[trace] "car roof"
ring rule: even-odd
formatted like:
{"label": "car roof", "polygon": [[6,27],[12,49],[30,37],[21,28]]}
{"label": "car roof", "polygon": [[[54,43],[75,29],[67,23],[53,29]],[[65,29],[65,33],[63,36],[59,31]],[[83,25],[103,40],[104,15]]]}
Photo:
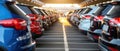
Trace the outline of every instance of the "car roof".
{"label": "car roof", "polygon": [[[11,18],[12,16],[11,12],[2,4],[0,4],[0,13],[1,11],[0,16],[0,20],[7,19]],[[7,15],[6,16],[6,14],[7,14]]]}
{"label": "car roof", "polygon": [[15,1],[17,0],[0,0],[0,3],[10,2]]}

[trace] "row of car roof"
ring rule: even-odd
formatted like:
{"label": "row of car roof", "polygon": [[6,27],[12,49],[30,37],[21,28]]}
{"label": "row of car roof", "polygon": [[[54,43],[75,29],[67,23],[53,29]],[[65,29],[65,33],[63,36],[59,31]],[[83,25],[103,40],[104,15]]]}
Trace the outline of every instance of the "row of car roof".
{"label": "row of car roof", "polygon": [[35,8],[32,6],[17,4],[16,4],[15,0],[14,2],[5,0],[0,0],[0,51],[31,51],[35,50],[35,39],[41,36],[43,31],[47,30],[52,24],[58,20],[57,16],[58,18],[57,12],[52,11],[38,8]]}
{"label": "row of car roof", "polygon": [[69,12],[68,16],[67,14],[68,17],[67,17],[70,22],[74,25],[78,27],[79,29],[87,34],[87,37],[93,41],[98,42],[99,47],[101,51],[120,51],[120,1],[118,0],[112,0],[114,1],[98,4],[99,5],[94,5],[89,7],[83,8],[76,10],[73,12]]}

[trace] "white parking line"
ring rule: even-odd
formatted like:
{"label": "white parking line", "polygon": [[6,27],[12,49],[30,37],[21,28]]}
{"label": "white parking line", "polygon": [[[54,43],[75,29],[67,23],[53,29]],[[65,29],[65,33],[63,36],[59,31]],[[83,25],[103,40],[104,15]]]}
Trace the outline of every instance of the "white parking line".
{"label": "white parking line", "polygon": [[64,45],[65,51],[69,51],[68,43],[66,34],[65,27],[66,26],[62,25],[63,27],[63,31],[64,41]]}

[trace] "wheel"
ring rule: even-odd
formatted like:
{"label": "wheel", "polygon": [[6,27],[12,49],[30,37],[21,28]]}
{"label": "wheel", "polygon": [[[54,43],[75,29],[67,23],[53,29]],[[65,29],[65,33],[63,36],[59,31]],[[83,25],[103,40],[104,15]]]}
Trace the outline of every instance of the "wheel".
{"label": "wheel", "polygon": [[36,40],[35,39],[40,37],[44,34],[42,32],[39,36],[39,34],[32,33],[32,39]]}
{"label": "wheel", "polygon": [[36,46],[36,43],[35,45],[32,49],[31,51],[37,51],[35,50]]}
{"label": "wheel", "polygon": [[6,50],[5,49],[0,47],[0,51],[8,51]]}

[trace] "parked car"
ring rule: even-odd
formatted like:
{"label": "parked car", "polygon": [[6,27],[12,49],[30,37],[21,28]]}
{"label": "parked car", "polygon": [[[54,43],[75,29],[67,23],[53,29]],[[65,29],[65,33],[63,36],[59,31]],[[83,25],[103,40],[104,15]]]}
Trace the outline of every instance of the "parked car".
{"label": "parked car", "polygon": [[35,39],[41,36],[42,34],[42,29],[40,23],[36,20],[38,19],[38,15],[33,12],[32,13],[32,9],[31,11],[29,7],[25,5],[21,5],[17,4],[18,7],[26,13],[26,16],[27,14],[30,18],[31,22],[30,29],[31,27],[32,38]]}
{"label": "parked car", "polygon": [[55,18],[55,22],[57,22],[59,17],[59,13],[57,11],[53,11]]}
{"label": "parked car", "polygon": [[79,29],[83,31],[87,32],[90,27],[90,22],[92,15],[93,17],[92,13],[99,7],[95,6],[91,6],[93,7],[90,7],[86,10],[82,13],[84,14],[81,14],[80,18],[81,18],[79,22],[80,24],[78,26]]}
{"label": "parked car", "polygon": [[42,25],[42,21],[41,17],[42,17],[40,13],[33,7],[35,6],[28,6],[28,7],[37,17],[35,20],[35,22],[39,23],[40,28],[41,26],[42,32],[44,32],[44,29]]}
{"label": "parked car", "polygon": [[109,13],[108,11],[106,15],[104,18],[104,23],[102,28],[103,32],[102,36],[99,38],[99,46],[101,51],[120,51],[120,34],[119,36],[120,32],[120,9],[119,11],[120,7],[120,1],[118,0],[117,1],[115,0],[112,2],[112,6],[110,10],[109,9]]}
{"label": "parked car", "polygon": [[17,7],[15,3],[11,1],[12,2],[10,2],[6,0],[0,0],[0,13],[1,11],[0,18],[0,51],[31,51],[35,50],[35,43],[32,39],[31,34],[29,30],[29,25],[30,27],[29,22],[29,18],[25,17],[23,13],[20,9],[20,8]]}
{"label": "parked car", "polygon": [[70,19],[73,13],[73,11],[69,11],[67,15],[66,16],[68,21],[70,21]]}
{"label": "parked car", "polygon": [[43,9],[41,9],[35,8],[36,12],[37,10],[39,14],[41,17],[42,22],[41,20],[42,25],[41,23],[42,26],[45,30],[49,28],[48,19],[45,17],[47,17],[45,13],[44,14]]}
{"label": "parked car", "polygon": [[43,11],[46,16],[46,20],[49,26],[52,24],[51,17],[50,19],[51,15],[47,12],[48,11],[43,9],[42,11]]}
{"label": "parked car", "polygon": [[52,24],[57,21],[56,14],[54,11],[48,11],[48,12],[50,16],[50,20],[52,23]]}
{"label": "parked car", "polygon": [[78,15],[81,9],[77,9],[79,10],[74,10],[74,11],[70,17],[70,22],[74,25],[76,25],[79,20],[79,15]]}
{"label": "parked car", "polygon": [[112,6],[108,3],[105,4],[99,4],[98,7],[99,7],[94,13],[93,11],[93,16],[92,16],[89,30],[87,33],[87,36],[92,40],[96,42],[98,42],[99,35],[100,37],[102,33],[102,28],[103,20],[105,13],[107,13],[111,7]]}
{"label": "parked car", "polygon": [[48,21],[49,26],[52,25],[52,20],[51,22],[52,19],[52,15],[54,14],[51,14],[47,11],[49,10],[43,10],[43,11],[46,15],[47,23]]}

